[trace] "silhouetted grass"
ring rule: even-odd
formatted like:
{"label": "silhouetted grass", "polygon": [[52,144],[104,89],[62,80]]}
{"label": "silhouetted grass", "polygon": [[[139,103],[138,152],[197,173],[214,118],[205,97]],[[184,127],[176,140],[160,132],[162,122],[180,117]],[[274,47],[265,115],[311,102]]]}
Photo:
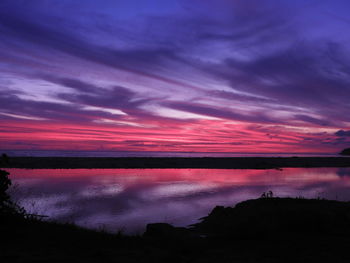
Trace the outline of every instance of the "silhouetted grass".
{"label": "silhouetted grass", "polygon": [[[1,237],[4,242],[0,256],[5,262],[233,262],[335,262],[343,260],[350,260],[350,256],[347,251],[350,247],[350,239],[348,229],[348,219],[347,215],[348,203],[334,201],[285,198],[273,198],[268,200],[259,199],[247,201],[239,204],[234,208],[216,208],[199,224],[189,229],[166,226],[154,226],[160,231],[149,232],[152,225],[148,226],[148,232],[143,236],[127,236],[84,229],[71,224],[62,224],[22,218],[2,223],[0,229]],[[314,214],[320,219],[321,225],[317,223],[314,228],[308,229],[312,225]],[[331,209],[331,213],[324,212],[324,208]],[[311,216],[306,213],[312,208]],[[287,217],[291,214],[296,214],[291,218]],[[294,222],[295,217],[299,219]],[[341,232],[343,228],[347,231]]]}

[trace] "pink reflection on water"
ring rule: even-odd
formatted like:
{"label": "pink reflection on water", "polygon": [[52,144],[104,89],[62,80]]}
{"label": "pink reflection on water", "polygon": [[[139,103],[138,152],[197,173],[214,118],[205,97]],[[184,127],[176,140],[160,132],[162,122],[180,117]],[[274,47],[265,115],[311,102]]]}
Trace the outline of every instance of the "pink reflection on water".
{"label": "pink reflection on water", "polygon": [[295,196],[335,198],[346,200],[350,200],[350,169],[344,168],[289,168],[281,170],[241,170],[219,169],[54,169],[27,170],[23,169],[8,169],[14,182],[18,185],[18,189],[13,194],[25,207],[33,212],[48,215],[53,219],[64,221],[72,221],[80,225],[94,228],[102,226],[111,231],[123,229],[127,232],[141,232],[146,224],[152,222],[167,222],[177,225],[187,225],[195,222],[199,218],[206,215],[215,205],[233,205],[242,200],[259,197],[263,191],[272,190],[277,196]]}
{"label": "pink reflection on water", "polygon": [[89,178],[90,181],[92,177],[99,178],[99,181],[108,178],[132,183],[135,182],[162,182],[185,181],[193,181],[203,183],[209,183],[213,182],[221,184],[242,183],[263,182],[280,181],[278,182],[290,181],[288,182],[296,181],[300,182],[315,181],[327,181],[340,179],[336,172],[336,168],[288,168],[281,170],[236,169],[6,169],[11,173],[11,177],[15,180],[29,178],[38,178],[42,179],[47,178]]}

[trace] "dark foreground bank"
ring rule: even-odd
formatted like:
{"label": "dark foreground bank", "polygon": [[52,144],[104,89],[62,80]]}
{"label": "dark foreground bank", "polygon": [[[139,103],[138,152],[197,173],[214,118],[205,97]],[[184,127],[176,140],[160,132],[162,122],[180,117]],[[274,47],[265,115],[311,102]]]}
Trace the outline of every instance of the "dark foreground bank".
{"label": "dark foreground bank", "polygon": [[176,157],[172,158],[168,157],[134,157],[112,158],[99,158],[77,157],[12,157],[2,164],[3,167],[10,168],[34,168],[32,169],[50,168],[54,169],[65,168],[211,168],[234,169],[268,169],[294,167],[314,168],[319,167],[350,167],[350,157],[238,157],[216,158],[210,158],[206,157],[200,158],[182,158]]}
{"label": "dark foreground bank", "polygon": [[240,203],[233,208],[216,207],[210,214],[202,219],[200,223],[188,228],[177,228],[167,224],[149,224],[143,236],[131,237],[94,231],[80,228],[75,226],[44,222],[36,219],[25,219],[20,217],[8,219],[2,217],[0,227],[2,243],[0,257],[0,262],[350,262],[350,203],[326,200],[285,198],[261,198]]}

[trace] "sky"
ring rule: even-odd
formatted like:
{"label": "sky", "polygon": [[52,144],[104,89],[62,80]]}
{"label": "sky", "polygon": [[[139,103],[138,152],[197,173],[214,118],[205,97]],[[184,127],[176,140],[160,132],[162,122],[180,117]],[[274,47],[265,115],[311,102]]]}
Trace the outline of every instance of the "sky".
{"label": "sky", "polygon": [[348,14],[350,3],[345,0],[115,0],[0,0],[0,149],[55,150],[83,150],[203,152],[274,153],[333,153],[350,146],[350,21]]}

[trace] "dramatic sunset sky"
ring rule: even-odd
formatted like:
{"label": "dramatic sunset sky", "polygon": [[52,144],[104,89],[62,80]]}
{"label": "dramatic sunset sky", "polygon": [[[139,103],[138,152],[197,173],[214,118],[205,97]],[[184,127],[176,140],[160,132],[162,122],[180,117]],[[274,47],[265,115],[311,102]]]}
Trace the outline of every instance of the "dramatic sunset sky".
{"label": "dramatic sunset sky", "polygon": [[226,152],[336,152],[350,145],[350,2],[345,0],[87,0],[0,0],[0,149],[47,149],[80,150]]}

